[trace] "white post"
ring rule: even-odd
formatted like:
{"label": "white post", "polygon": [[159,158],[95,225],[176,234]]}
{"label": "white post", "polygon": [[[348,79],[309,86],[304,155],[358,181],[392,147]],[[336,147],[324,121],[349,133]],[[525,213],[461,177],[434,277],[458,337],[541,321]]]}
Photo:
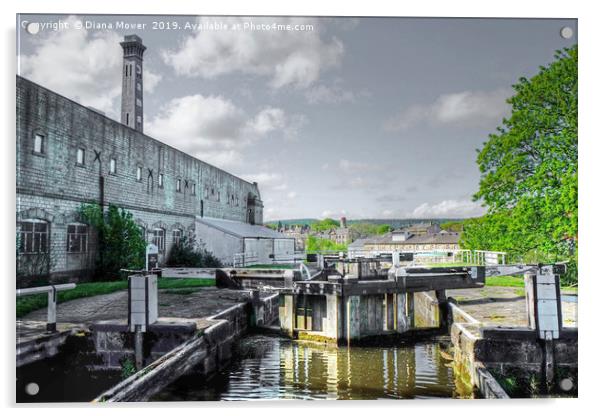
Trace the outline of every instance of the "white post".
{"label": "white post", "polygon": [[47,319],[47,323],[46,328],[48,332],[56,332],[56,321],[57,299],[57,291],[55,287],[51,285],[51,290],[48,291],[48,298]]}
{"label": "white post", "polygon": [[398,251],[394,251],[392,254],[392,263],[393,267],[400,267],[400,254]]}

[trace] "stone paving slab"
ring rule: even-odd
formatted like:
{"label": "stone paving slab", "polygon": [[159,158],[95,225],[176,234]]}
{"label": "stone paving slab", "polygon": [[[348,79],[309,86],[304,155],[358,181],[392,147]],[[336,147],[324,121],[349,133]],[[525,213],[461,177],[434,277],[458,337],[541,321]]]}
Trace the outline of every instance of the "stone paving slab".
{"label": "stone paving slab", "polygon": [[[53,336],[53,333],[46,333],[46,321],[30,321],[16,320],[16,338],[17,344],[25,344],[31,341],[38,340],[41,335],[48,335],[49,337]],[[56,334],[58,335],[86,329],[84,325],[69,323],[57,323],[57,330]]]}
{"label": "stone paving slab", "polygon": [[[219,289],[212,287],[201,287],[197,288],[167,289],[159,290],[159,317],[169,317],[194,319],[205,318],[216,314],[248,298],[248,291],[241,291],[226,289]],[[96,321],[119,319],[127,319],[127,290],[109,294],[77,299],[57,304],[57,322],[80,323],[90,324]],[[41,309],[30,313],[23,317],[23,321],[44,321],[46,317],[46,309]]]}
{"label": "stone paving slab", "polygon": [[[524,289],[516,287],[493,287],[489,286],[481,289],[459,289],[447,291],[447,295],[456,299],[460,308],[476,319],[488,325],[517,326],[527,326],[527,322],[526,302],[524,294]],[[576,295],[570,295],[574,302],[568,301],[562,301],[563,326],[567,327],[577,327],[577,299]]]}
{"label": "stone paving slab", "polygon": [[196,278],[211,279],[215,279],[215,268],[163,268],[162,271],[161,276],[165,278]]}

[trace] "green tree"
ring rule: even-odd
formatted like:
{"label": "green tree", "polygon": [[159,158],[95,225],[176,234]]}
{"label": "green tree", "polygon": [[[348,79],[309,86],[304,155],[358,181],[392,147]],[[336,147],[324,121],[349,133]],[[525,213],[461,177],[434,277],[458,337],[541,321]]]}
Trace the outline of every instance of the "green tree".
{"label": "green tree", "polygon": [[570,260],[576,264],[577,252],[577,78],[577,46],[557,52],[555,61],[546,67],[541,67],[539,73],[530,79],[522,78],[513,87],[516,93],[508,101],[512,108],[511,116],[503,123],[478,152],[477,162],[481,173],[479,189],[473,199],[483,201],[488,213],[482,218],[466,221],[461,242],[464,247],[508,251],[512,258],[528,261],[549,261]]}
{"label": "green tree", "polygon": [[338,228],[340,225],[339,221],[329,218],[322,219],[324,220],[313,222],[310,227],[313,231],[319,232],[328,231],[335,228]]}
{"label": "green tree", "polygon": [[367,222],[353,222],[349,227],[358,234],[359,238],[371,236],[378,234],[377,230],[378,226],[374,224]]}
{"label": "green tree", "polygon": [[347,246],[344,244],[338,244],[332,240],[320,238],[315,236],[309,235],[306,241],[305,251],[308,253],[312,253],[326,251],[347,251]]}
{"label": "green tree", "polygon": [[440,228],[447,231],[452,232],[461,232],[463,231],[463,227],[464,221],[449,221],[440,224]]}
{"label": "green tree", "polygon": [[98,250],[96,274],[96,278],[100,280],[112,280],[120,278],[120,269],[143,269],[146,243],[138,226],[134,221],[131,213],[114,205],[110,205],[104,212],[98,204],[85,204],[79,209],[83,220],[95,228],[98,236]]}
{"label": "green tree", "polygon": [[392,231],[392,227],[388,224],[381,224],[376,227],[376,234],[382,235]]}
{"label": "green tree", "polygon": [[381,235],[391,231],[392,227],[387,224],[375,224],[368,222],[353,222],[349,227],[357,233],[359,237],[367,237],[377,235]]}

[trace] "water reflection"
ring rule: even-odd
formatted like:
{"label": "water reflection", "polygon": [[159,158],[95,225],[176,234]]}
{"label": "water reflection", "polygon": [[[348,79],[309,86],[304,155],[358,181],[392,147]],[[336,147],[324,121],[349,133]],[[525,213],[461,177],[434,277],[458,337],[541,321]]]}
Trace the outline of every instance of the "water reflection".
{"label": "water reflection", "polygon": [[454,382],[452,370],[441,356],[439,344],[422,344],[391,348],[332,348],[306,342],[299,342],[281,338],[257,335],[246,338],[239,343],[237,353],[239,358],[229,367],[206,383],[193,376],[183,377],[155,398],[155,400],[217,400],[288,399],[359,399],[453,397],[454,393]]}

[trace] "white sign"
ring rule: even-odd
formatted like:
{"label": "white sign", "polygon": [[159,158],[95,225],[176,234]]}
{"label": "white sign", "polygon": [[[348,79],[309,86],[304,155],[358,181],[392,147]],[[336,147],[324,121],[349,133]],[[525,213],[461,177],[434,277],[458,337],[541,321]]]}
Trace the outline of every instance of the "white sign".
{"label": "white sign", "polygon": [[146,248],[145,263],[145,270],[149,271],[150,270],[157,267],[158,265],[158,257],[159,251],[157,246],[153,244],[148,244]]}

